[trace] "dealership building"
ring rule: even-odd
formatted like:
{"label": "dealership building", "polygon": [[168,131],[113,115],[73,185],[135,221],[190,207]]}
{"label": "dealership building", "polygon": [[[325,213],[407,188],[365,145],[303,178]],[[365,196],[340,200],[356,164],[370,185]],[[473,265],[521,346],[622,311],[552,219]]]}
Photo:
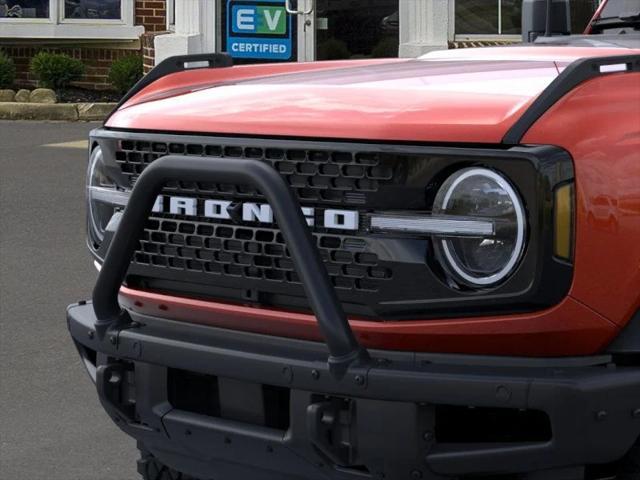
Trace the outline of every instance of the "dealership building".
{"label": "dealership building", "polygon": [[[432,50],[518,42],[520,38],[521,0],[0,0],[0,49],[15,59],[20,82],[32,82],[28,70],[29,59],[39,50],[63,51],[87,63],[86,73],[79,85],[91,88],[108,88],[107,75],[110,63],[119,57],[136,52],[143,52],[146,69],[168,56],[209,52],[228,52],[237,63],[275,62],[380,57],[413,57]],[[573,30],[580,31],[598,6],[599,0],[571,0]]]}

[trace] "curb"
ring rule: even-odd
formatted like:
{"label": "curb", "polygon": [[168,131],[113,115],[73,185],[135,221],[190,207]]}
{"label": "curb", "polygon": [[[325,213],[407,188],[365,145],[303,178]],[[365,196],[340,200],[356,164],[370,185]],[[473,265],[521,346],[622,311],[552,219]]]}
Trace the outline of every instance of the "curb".
{"label": "curb", "polygon": [[60,104],[49,104],[6,102],[0,102],[0,120],[32,120],[65,121],[104,121],[111,111],[116,107],[117,103],[82,103]]}

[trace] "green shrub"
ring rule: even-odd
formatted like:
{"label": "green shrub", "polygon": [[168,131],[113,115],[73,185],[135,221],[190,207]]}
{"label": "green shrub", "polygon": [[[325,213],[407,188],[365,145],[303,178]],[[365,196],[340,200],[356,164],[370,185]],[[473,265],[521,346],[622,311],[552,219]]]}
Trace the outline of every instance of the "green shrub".
{"label": "green shrub", "polygon": [[60,89],[67,87],[69,83],[80,78],[84,72],[85,68],[83,63],[79,60],[72,58],[65,54],[56,54],[48,52],[40,52],[32,58],[30,66],[31,73],[36,77],[40,86],[45,88]]}
{"label": "green shrub", "polygon": [[109,72],[109,80],[119,93],[123,94],[130,90],[143,75],[143,66],[142,57],[139,55],[129,55],[113,62]]}
{"label": "green shrub", "polygon": [[332,37],[323,42],[318,45],[318,59],[323,60],[334,60],[347,59],[351,57],[351,53],[348,48],[345,42],[341,40]]}
{"label": "green shrub", "polygon": [[389,58],[398,57],[399,47],[399,42],[398,38],[390,37],[386,37],[381,40],[372,50],[372,58]]}
{"label": "green shrub", "polygon": [[0,89],[6,89],[12,87],[14,83],[16,70],[13,60],[4,53],[5,52],[0,51]]}

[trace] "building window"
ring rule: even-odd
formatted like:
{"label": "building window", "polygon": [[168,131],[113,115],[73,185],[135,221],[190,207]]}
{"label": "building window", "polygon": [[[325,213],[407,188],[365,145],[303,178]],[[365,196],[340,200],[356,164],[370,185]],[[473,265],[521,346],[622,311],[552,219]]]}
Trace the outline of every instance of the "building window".
{"label": "building window", "polygon": [[457,35],[496,35],[519,34],[521,30],[521,12],[522,0],[455,0],[455,30]]}
{"label": "building window", "polygon": [[23,19],[48,19],[50,15],[50,0],[0,0],[0,18]]}
{"label": "building window", "polygon": [[[484,35],[488,36],[501,35],[521,35],[522,0],[455,0],[455,31],[457,35]],[[572,33],[582,33],[590,19],[594,14],[602,0],[570,0],[572,29]]]}
{"label": "building window", "polygon": [[122,4],[121,0],[64,0],[64,19],[101,20],[120,20],[122,16]]}
{"label": "building window", "polygon": [[36,38],[137,40],[144,31],[144,27],[134,25],[134,16],[135,0],[0,0],[0,38]]}
{"label": "building window", "polygon": [[[579,34],[583,32],[603,0],[570,0],[571,12],[571,31],[575,34]],[[616,1],[610,2],[609,5],[618,3]]]}
{"label": "building window", "polygon": [[522,0],[500,0],[500,29],[499,34],[504,35],[521,35]]}

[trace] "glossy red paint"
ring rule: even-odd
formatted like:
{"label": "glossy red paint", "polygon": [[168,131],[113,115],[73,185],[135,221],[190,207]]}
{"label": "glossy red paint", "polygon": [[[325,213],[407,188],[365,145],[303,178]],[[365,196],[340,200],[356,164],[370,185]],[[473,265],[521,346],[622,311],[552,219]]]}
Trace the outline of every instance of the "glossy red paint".
{"label": "glossy red paint", "polygon": [[[139,92],[126,102],[122,108],[126,108],[137,104],[187,93],[204,88],[228,84],[245,80],[268,77],[287,74],[316,71],[327,71],[353,66],[354,61],[326,61],[328,62],[294,63],[277,63],[236,66],[232,68],[204,69],[198,69],[188,70],[162,77]],[[361,66],[403,61],[399,59],[387,59],[383,60],[363,60],[356,62]]]}
{"label": "glossy red paint", "polygon": [[[362,344],[369,348],[430,352],[549,357],[569,355],[584,355],[595,352],[604,347],[617,331],[617,327],[584,305],[567,297],[562,303],[552,309],[531,314],[463,319],[375,322],[351,319],[350,324]],[[323,340],[314,315],[219,303],[165,295],[122,287],[120,301],[124,307],[139,313],[175,320],[183,321],[236,330],[286,337],[318,341]]]}
{"label": "glossy red paint", "polygon": [[[593,49],[577,48],[543,48],[522,47],[510,49],[488,49],[482,54],[448,52],[429,55],[417,60],[397,60],[323,63],[283,66],[242,67],[188,72],[171,75],[142,91],[111,117],[106,126],[114,128],[197,133],[256,135],[295,137],[438,142],[499,143],[504,135],[530,103],[558,75],[555,60],[569,61],[582,56],[593,55]],[[629,49],[600,49],[599,55],[629,54]]]}
{"label": "glossy red paint", "polygon": [[321,72],[317,71],[231,83],[131,106],[115,113],[107,125],[121,128],[231,134],[362,139],[382,139],[403,141],[482,142],[496,143],[519,115],[519,111],[558,74],[553,62],[433,62],[412,60],[374,65],[357,66]]}
{"label": "glossy red paint", "polygon": [[[308,72],[329,73],[379,65],[390,65],[408,62],[402,59],[362,60],[333,61],[302,63],[286,63],[236,66],[232,68],[204,69],[189,70],[165,76],[145,88],[125,103],[121,110],[142,103],[184,94],[203,89],[229,85],[248,80],[270,79],[286,75]],[[600,49],[594,54],[594,49],[581,47],[545,48],[524,46],[520,47],[446,50],[431,52],[420,60],[480,60],[545,61],[549,62],[562,61],[572,61],[578,58],[597,55],[614,55],[620,53],[620,49]],[[107,126],[119,127],[116,121],[110,120]]]}
{"label": "glossy red paint", "polygon": [[[309,64],[305,65],[238,68],[176,74],[140,93],[110,119],[108,127],[146,130],[382,140],[497,143],[525,109],[566,64],[579,57],[640,53],[626,49],[605,49],[520,47],[504,49],[471,49],[465,52],[437,52],[420,61]],[[582,84],[546,113],[527,134],[523,143],[560,145],[573,155],[577,178],[576,277],[569,296],[554,308],[534,313],[480,318],[375,322],[352,319],[351,323],[362,343],[371,348],[478,354],[544,356],[586,355],[597,353],[614,338],[640,304],[640,74],[611,74]],[[121,303],[132,310],[165,318],[288,337],[322,340],[313,315],[216,303],[122,288]],[[387,78],[362,78],[386,71]],[[414,70],[412,75],[399,75],[402,70]]]}
{"label": "glossy red paint", "polygon": [[472,60],[531,61],[570,62],[582,58],[628,54],[633,53],[629,49],[615,48],[574,47],[564,46],[560,47],[544,46],[513,46],[509,47],[470,48],[434,51],[422,57],[422,59],[431,60],[453,59],[460,60]]}
{"label": "glossy red paint", "polygon": [[611,74],[583,83],[555,105],[536,123],[523,139],[523,143],[559,145],[570,152],[574,159],[577,187],[577,220],[574,282],[570,294],[617,324],[623,326],[640,307],[640,73],[627,74]]}

